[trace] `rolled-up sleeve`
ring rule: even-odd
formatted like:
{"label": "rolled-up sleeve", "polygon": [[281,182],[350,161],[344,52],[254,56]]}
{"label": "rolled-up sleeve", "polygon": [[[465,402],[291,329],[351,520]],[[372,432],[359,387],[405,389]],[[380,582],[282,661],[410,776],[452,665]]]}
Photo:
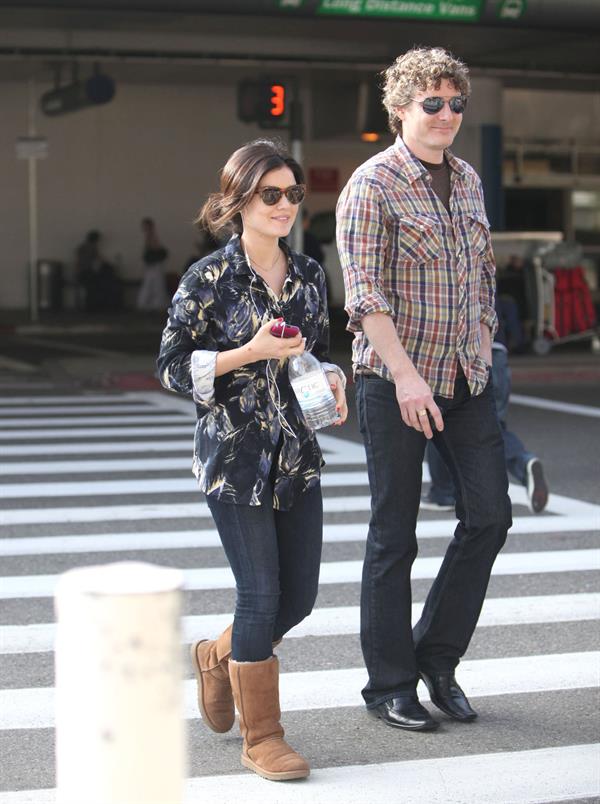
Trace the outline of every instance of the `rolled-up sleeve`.
{"label": "rolled-up sleeve", "polygon": [[498,328],[498,321],[495,307],[496,285],[496,268],[490,238],[486,255],[481,268],[480,292],[479,296],[480,304],[480,321],[490,329],[491,336],[493,340]]}
{"label": "rolled-up sleeve", "polygon": [[317,337],[314,345],[312,349],[312,354],[319,360],[324,371],[336,373],[342,382],[345,389],[346,385],[346,376],[342,369],[329,361],[330,332],[327,293],[327,287],[324,270],[319,265],[314,280],[317,289],[319,304],[318,314],[316,319],[317,333]]}
{"label": "rolled-up sleeve", "polygon": [[184,281],[175,295],[169,313],[169,320],[163,332],[157,364],[159,379],[164,388],[191,397],[199,407],[207,411],[214,405],[214,387],[217,350],[209,348],[205,335],[208,323],[207,293],[197,293],[194,287],[187,287]]}
{"label": "rolled-up sleeve", "polygon": [[491,236],[485,212],[485,204],[483,190],[481,182],[477,176],[475,195],[481,211],[482,220],[486,222],[486,248],[481,270],[479,300],[480,304],[480,322],[489,327],[493,339],[498,327],[498,322],[495,307],[496,285],[496,265],[492,247]]}
{"label": "rolled-up sleeve", "polygon": [[336,236],[346,295],[345,308],[349,318],[347,330],[359,332],[362,328],[361,320],[367,315],[377,312],[392,314],[391,307],[383,291],[382,275],[388,240],[384,213],[375,184],[362,176],[351,180],[344,189],[338,202],[336,213],[337,223]]}

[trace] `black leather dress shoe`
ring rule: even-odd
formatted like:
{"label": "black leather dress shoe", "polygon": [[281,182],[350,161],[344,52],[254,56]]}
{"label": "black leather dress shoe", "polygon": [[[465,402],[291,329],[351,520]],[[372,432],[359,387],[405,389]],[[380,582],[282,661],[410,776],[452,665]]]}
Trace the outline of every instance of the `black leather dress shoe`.
{"label": "black leather dress shoe", "polygon": [[367,710],[371,717],[382,720],[385,724],[395,728],[417,731],[431,731],[437,729],[439,724],[419,702],[416,696],[408,696],[396,697]]}
{"label": "black leather dress shoe", "polygon": [[427,687],[430,695],[431,702],[443,712],[452,718],[464,722],[470,722],[477,718],[477,713],[471,707],[465,694],[456,681],[454,673],[431,674],[421,671],[420,675]]}

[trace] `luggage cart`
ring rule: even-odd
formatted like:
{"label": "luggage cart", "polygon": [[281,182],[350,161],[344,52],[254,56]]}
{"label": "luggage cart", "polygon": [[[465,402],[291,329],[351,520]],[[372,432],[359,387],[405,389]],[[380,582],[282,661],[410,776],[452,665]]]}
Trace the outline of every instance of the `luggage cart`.
{"label": "luggage cart", "polygon": [[555,243],[538,247],[536,254],[532,258],[537,298],[537,306],[535,322],[535,333],[532,343],[532,349],[536,355],[546,356],[554,346],[578,341],[589,340],[593,353],[600,353],[600,328],[597,324],[591,327],[575,332],[559,335],[556,324],[556,287],[555,276],[550,265],[555,268],[574,268],[579,259],[572,259],[570,266],[567,259],[564,263],[556,259],[556,252],[561,248]]}
{"label": "luggage cart", "polygon": [[597,326],[580,332],[559,336],[556,328],[555,305],[555,281],[553,272],[549,266],[552,262],[548,257],[563,245],[563,234],[559,232],[492,232],[492,242],[498,266],[511,256],[521,257],[532,266],[526,276],[527,299],[530,322],[531,347],[534,353],[541,356],[547,355],[555,345],[589,339],[593,352],[600,352],[600,330]]}

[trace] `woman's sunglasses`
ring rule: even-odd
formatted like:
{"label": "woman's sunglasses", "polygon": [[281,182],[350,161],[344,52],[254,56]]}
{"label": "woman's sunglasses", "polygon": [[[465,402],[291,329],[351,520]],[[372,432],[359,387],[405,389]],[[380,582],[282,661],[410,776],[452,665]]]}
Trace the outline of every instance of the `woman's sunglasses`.
{"label": "woman's sunglasses", "polygon": [[444,98],[438,97],[428,97],[421,101],[414,99],[413,100],[421,105],[425,113],[429,115],[435,115],[443,108],[446,102],[447,102],[451,111],[456,114],[460,114],[464,113],[467,103],[467,97],[462,95],[458,96],[454,96],[447,101]]}
{"label": "woman's sunglasses", "polygon": [[256,190],[256,193],[260,195],[261,199],[265,205],[272,206],[278,203],[284,195],[291,204],[298,205],[304,200],[305,194],[305,186],[301,184],[295,184],[283,189],[275,187],[266,187]]}

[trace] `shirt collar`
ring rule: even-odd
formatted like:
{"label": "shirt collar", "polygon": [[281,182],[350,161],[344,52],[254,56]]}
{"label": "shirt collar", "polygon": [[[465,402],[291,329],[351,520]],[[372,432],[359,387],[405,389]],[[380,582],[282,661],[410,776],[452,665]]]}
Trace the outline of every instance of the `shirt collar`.
{"label": "shirt collar", "polygon": [[[228,260],[232,265],[237,274],[253,275],[241,245],[240,235],[235,232],[231,237],[225,247],[225,254]],[[293,278],[299,275],[299,270],[297,264],[298,254],[291,249],[286,241],[280,238],[279,244],[285,254],[288,261],[289,275]]]}
{"label": "shirt collar", "polygon": [[[409,183],[413,182],[417,179],[428,173],[427,169],[421,162],[407,147],[400,135],[397,135],[394,146],[396,155],[403,173]],[[452,153],[449,149],[445,149],[444,154],[451,170],[462,176],[465,172],[463,165]]]}

